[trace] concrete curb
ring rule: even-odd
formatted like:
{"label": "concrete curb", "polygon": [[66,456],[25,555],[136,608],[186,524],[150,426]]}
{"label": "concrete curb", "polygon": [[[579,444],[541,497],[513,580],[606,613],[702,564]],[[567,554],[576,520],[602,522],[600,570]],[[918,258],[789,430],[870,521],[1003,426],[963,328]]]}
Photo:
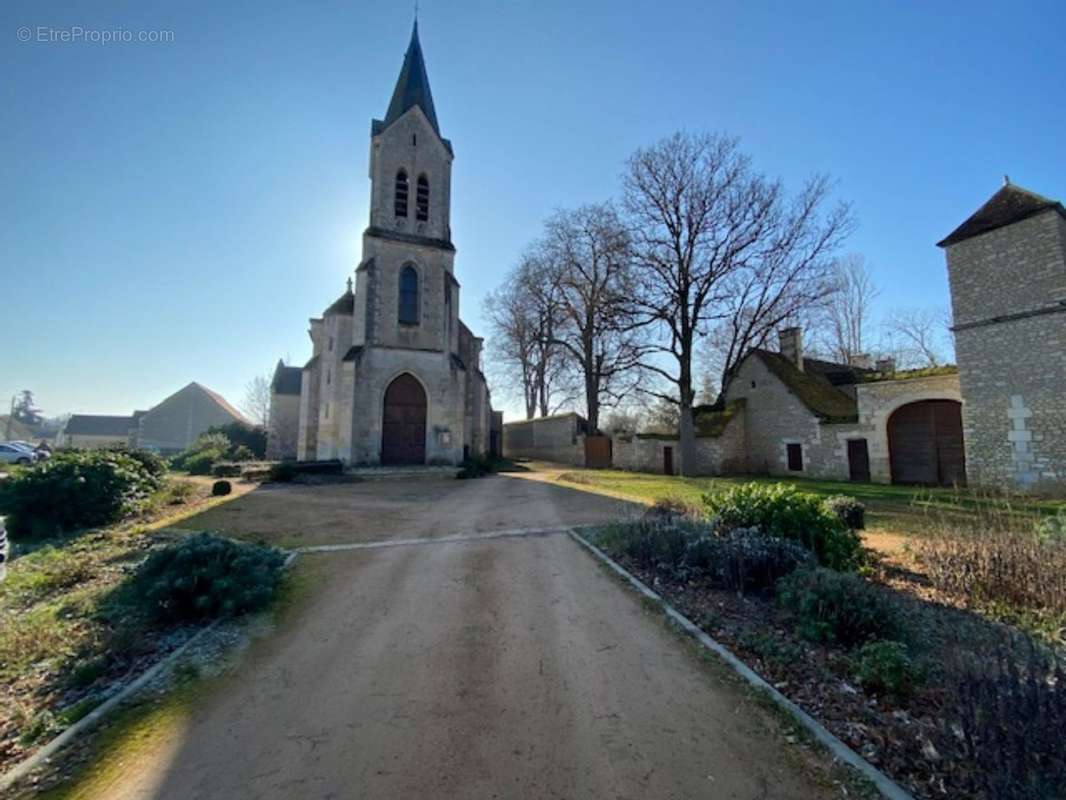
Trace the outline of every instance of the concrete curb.
{"label": "concrete curb", "polygon": [[789,713],[821,744],[826,747],[835,758],[851,766],[874,785],[882,797],[892,800],[913,800],[912,796],[900,786],[846,745],[821,724],[767,682],[724,646],[710,637],[660,596],[576,531],[570,528],[568,535],[625,580],[641,594],[660,605],[665,614],[687,634],[718,656],[732,669],[754,687],[764,692],[775,704]]}
{"label": "concrete curb", "polygon": [[[163,671],[173,666],[186,650],[218,626],[222,620],[215,620],[194,634],[180,646],[151,667],[132,682],[102,703],[82,719],[68,727],[38,750],[0,776],[0,793],[4,792],[35,769],[45,763],[62,748],[76,738],[88,732],[124,702],[136,694]],[[290,550],[281,568],[289,571],[300,553]]]}

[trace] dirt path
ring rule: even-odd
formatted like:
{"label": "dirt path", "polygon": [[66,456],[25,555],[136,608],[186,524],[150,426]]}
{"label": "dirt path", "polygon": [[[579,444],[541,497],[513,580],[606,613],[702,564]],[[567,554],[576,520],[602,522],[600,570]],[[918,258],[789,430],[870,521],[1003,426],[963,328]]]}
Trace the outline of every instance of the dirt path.
{"label": "dirt path", "polygon": [[[274,635],[253,645],[238,670],[196,703],[183,725],[135,758],[125,757],[92,792],[113,800],[233,800],[255,798],[813,798],[831,796],[803,767],[803,755],[772,730],[775,723],[718,669],[701,664],[683,643],[564,534],[460,543],[440,543],[302,557],[297,569],[307,571],[315,592]],[[556,494],[526,495],[538,483],[496,477],[457,488],[455,497],[436,500],[439,529],[476,528],[486,510],[503,515],[507,526],[520,511],[529,526],[554,524],[574,515],[603,516],[610,511],[583,503],[555,505]]]}

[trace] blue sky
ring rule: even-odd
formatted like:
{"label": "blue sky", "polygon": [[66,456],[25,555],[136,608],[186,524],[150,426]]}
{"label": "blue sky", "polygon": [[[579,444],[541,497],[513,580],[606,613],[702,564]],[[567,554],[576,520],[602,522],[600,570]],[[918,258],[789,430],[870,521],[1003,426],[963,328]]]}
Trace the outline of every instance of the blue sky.
{"label": "blue sky", "polygon": [[[245,383],[284,356],[300,364],[310,355],[306,324],[338,295],[357,261],[367,220],[369,119],[383,117],[410,33],[412,7],[407,2],[54,2],[5,1],[0,9],[0,69],[4,90],[0,145],[0,402],[22,388],[32,388],[45,412],[123,413],[147,407],[194,379],[240,403]],[[634,149],[679,129],[725,131],[741,137],[759,169],[797,186],[812,172],[829,172],[860,223],[848,247],[866,255],[883,290],[880,307],[947,304],[944,258],[934,244],[999,188],[1002,175],[1043,194],[1066,199],[1062,44],[1066,7],[1061,2],[989,3],[564,2],[421,2],[420,31],[442,132],[455,144],[452,224],[465,320],[483,334],[480,305],[554,209],[616,196],[623,161]],[[170,43],[40,42],[77,27],[87,30],[173,31]],[[31,28],[31,42],[18,41],[21,26]]]}

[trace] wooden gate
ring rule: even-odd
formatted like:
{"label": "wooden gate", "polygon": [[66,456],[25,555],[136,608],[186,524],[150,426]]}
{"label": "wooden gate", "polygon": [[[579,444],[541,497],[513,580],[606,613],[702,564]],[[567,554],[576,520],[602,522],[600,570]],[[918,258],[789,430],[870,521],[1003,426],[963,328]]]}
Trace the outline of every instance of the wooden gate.
{"label": "wooden gate", "polygon": [[892,483],[902,483],[947,486],[966,483],[964,450],[960,402],[946,400],[931,400],[912,403],[901,407],[893,413],[888,422],[888,435]]}
{"label": "wooden gate", "polygon": [[599,469],[605,469],[611,467],[612,459],[611,439],[607,436],[598,435],[594,436],[590,435],[585,437],[585,467]]}
{"label": "wooden gate", "polygon": [[387,388],[384,399],[381,462],[385,464],[425,464],[425,447],[427,403],[425,393],[420,383],[411,375],[406,373],[396,378]]}

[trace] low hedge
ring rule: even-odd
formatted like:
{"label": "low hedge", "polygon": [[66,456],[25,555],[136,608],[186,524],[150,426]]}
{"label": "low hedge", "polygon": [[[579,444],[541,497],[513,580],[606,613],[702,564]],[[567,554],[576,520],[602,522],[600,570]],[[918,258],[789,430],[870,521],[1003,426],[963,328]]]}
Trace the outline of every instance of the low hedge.
{"label": "low hedge", "polygon": [[789,485],[766,486],[752,483],[740,485],[722,493],[704,495],[704,503],[718,528],[724,530],[758,528],[767,534],[799,542],[813,552],[819,564],[837,570],[851,570],[860,564],[862,554],[861,539],[855,531],[848,528],[834,512],[826,508],[821,498],[814,494],[802,492]]}
{"label": "low hedge", "polygon": [[612,525],[600,537],[600,544],[613,555],[624,557],[643,569],[653,570],[679,580],[698,581],[712,587],[744,592],[772,592],[778,580],[799,568],[814,564],[814,556],[801,544],[765,534],[757,529],[745,529],[720,533],[704,522],[683,518],[666,519],[650,517],[639,521]]}
{"label": "low hedge", "polygon": [[885,591],[853,573],[842,573],[823,568],[800,569],[776,583],[778,604],[795,613],[798,633],[811,641],[834,643],[849,647],[876,640],[901,640],[906,638],[906,629],[903,615],[898,603]]}
{"label": "low hedge", "polygon": [[141,598],[149,618],[157,623],[166,624],[198,621],[209,618],[234,616],[263,608],[275,595],[281,583],[284,555],[274,548],[231,541],[209,533],[204,533],[153,553],[131,577],[124,589],[128,596]]}
{"label": "low hedge", "polygon": [[47,536],[78,529],[110,524],[146,508],[153,493],[162,486],[162,473],[153,474],[145,464],[151,461],[129,452],[106,450],[72,451],[60,452],[46,461],[16,473],[0,485],[0,512],[8,515],[7,525],[12,538],[27,538]]}

